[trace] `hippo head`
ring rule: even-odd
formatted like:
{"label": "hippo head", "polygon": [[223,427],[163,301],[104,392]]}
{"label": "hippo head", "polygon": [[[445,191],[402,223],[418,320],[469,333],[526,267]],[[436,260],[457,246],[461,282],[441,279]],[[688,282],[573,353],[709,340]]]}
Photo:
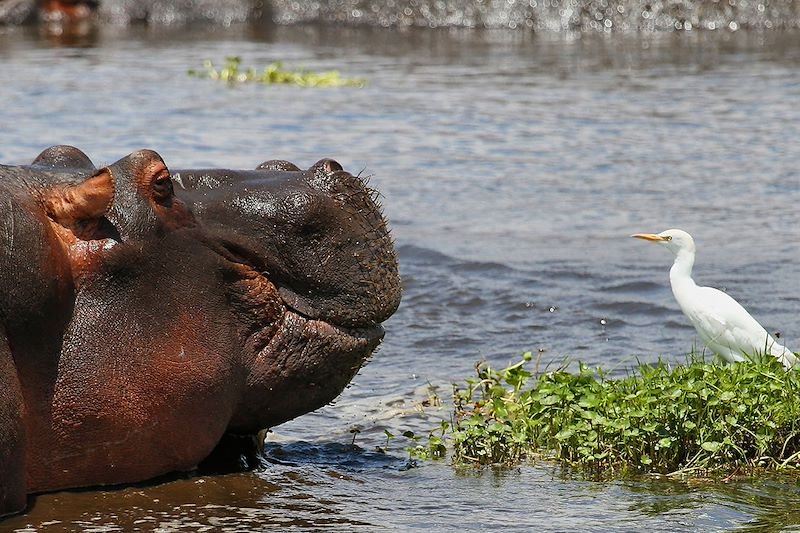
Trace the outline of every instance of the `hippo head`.
{"label": "hippo head", "polygon": [[[262,323],[254,323],[247,344],[251,352],[246,390],[230,426],[235,431],[250,431],[274,425],[326,404],[338,395],[383,338],[381,323],[395,311],[400,301],[399,273],[393,243],[374,194],[361,179],[345,172],[336,161],[322,160],[305,171],[286,161],[267,161],[254,171],[206,170],[177,171],[172,174],[178,185],[177,194],[187,199],[197,218],[221,248],[226,259],[237,266],[245,284],[241,307],[256,306],[255,316],[264,316]],[[262,309],[274,308],[278,296],[279,318],[274,323]]]}
{"label": "hippo head", "polygon": [[11,382],[11,402],[0,403],[0,417],[13,421],[14,431],[0,439],[0,482],[14,484],[14,506],[24,500],[22,491],[34,492],[71,487],[139,481],[171,471],[190,468],[206,458],[225,432],[255,433],[325,405],[341,392],[384,337],[381,324],[399,305],[400,285],[393,243],[372,190],[333,161],[324,160],[304,171],[287,162],[268,162],[255,171],[210,170],[170,172],[158,154],[143,149],[99,170],[79,150],[54,146],[27,167],[0,167],[8,209],[4,220],[12,222],[14,254],[6,254],[5,292],[0,294],[0,317],[10,342],[0,348],[0,377]]}
{"label": "hippo head", "polygon": [[[393,243],[373,190],[334,161],[325,158],[304,171],[288,161],[270,160],[249,171],[210,169],[169,172],[161,156],[150,150],[137,151],[100,170],[78,149],[61,145],[46,150],[36,158],[32,167],[61,172],[70,187],[55,186],[47,196],[48,214],[68,233],[73,273],[77,287],[102,264],[102,275],[111,280],[145,261],[163,261],[164,272],[124,276],[126,283],[139,283],[142,295],[157,283],[150,276],[173,279],[177,269],[197,269],[200,264],[208,271],[221,271],[222,283],[195,275],[197,287],[179,289],[199,297],[222,284],[237,326],[236,338],[229,339],[240,354],[246,377],[241,399],[231,422],[232,430],[253,431],[282,422],[326,404],[337,396],[384,337],[380,324],[396,310],[400,299],[400,282]],[[163,299],[181,300],[173,294],[179,286],[175,280]],[[137,309],[125,309],[133,317]]]}
{"label": "hippo head", "polygon": [[[94,289],[93,301],[104,298],[98,285],[107,293],[133,292],[131,288],[107,287],[108,279],[136,285],[138,294],[146,294],[163,285],[160,304],[173,302],[172,308],[163,310],[161,315],[184,316],[188,293],[196,301],[222,290],[226,309],[219,309],[219,322],[232,315],[236,326],[225,347],[237,353],[244,374],[241,394],[228,426],[232,431],[251,432],[280,423],[327,404],[339,394],[382,340],[382,323],[396,310],[400,299],[400,283],[394,246],[373,190],[332,160],[323,160],[304,171],[285,161],[266,161],[256,171],[190,170],[170,172],[158,154],[143,149],[97,171],[81,183],[82,190],[95,191],[92,203],[97,224],[114,228],[85,237],[86,242],[102,242],[103,258],[92,257],[91,266],[103,265]],[[64,156],[63,149],[37,162],[55,167],[52,161],[78,161],[86,170],[92,167],[71,152]],[[152,310],[129,308],[125,320],[139,323],[151,320]],[[190,280],[179,279],[178,272],[194,272]]]}

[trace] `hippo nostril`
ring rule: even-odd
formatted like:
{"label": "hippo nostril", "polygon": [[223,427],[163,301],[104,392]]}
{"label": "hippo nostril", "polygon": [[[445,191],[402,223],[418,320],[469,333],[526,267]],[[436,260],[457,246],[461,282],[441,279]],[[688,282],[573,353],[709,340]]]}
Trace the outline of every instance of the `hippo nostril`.
{"label": "hippo nostril", "polygon": [[356,177],[344,170],[338,162],[332,159],[322,159],[309,168],[310,174],[307,179],[308,184],[318,191],[327,193],[338,192],[344,192],[355,193],[363,191],[365,184],[360,178]]}
{"label": "hippo nostril", "polygon": [[334,160],[325,161],[323,168],[328,172],[331,173],[335,171],[341,171],[344,169],[343,168],[339,163]]}
{"label": "hippo nostril", "polygon": [[344,170],[341,164],[334,160],[329,158],[325,158],[318,161],[313,165],[311,166],[309,170],[315,170],[320,169],[329,174],[335,172]]}

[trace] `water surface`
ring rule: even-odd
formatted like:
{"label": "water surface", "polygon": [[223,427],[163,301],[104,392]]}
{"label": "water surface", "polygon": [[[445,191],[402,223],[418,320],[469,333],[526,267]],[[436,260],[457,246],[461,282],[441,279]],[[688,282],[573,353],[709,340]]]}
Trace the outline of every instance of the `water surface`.
{"label": "water surface", "polygon": [[[679,227],[693,234],[699,247],[695,275],[699,283],[725,288],[794,350],[800,350],[800,179],[800,35],[792,33],[702,33],[671,35],[568,36],[505,32],[236,27],[226,28],[103,28],[84,38],[47,38],[30,29],[0,29],[0,162],[25,164],[51,143],[81,146],[98,164],[109,163],[139,148],[155,148],[171,167],[226,166],[252,168],[265,159],[286,158],[306,167],[322,157],[335,157],[349,170],[370,175],[395,231],[404,283],[404,303],[388,324],[385,344],[335,404],[274,429],[256,471],[218,476],[189,476],[162,483],[111,490],[67,492],[38,496],[29,512],[0,524],[11,531],[248,530],[274,528],[357,530],[433,529],[575,531],[775,531],[800,529],[800,492],[794,480],[734,480],[728,483],[648,481],[598,482],[583,480],[546,463],[479,472],[452,468],[446,461],[409,467],[401,437],[390,442],[388,455],[374,450],[387,444],[384,431],[424,433],[449,416],[446,408],[419,410],[433,389],[447,401],[451,383],[462,381],[481,358],[500,366],[517,360],[522,351],[541,351],[545,362],[569,357],[619,372],[640,360],[681,361],[697,340],[671,297],[667,276],[671,254],[628,235]],[[246,65],[263,66],[274,60],[369,80],[365,89],[305,90],[290,87],[230,86],[187,77],[186,70],[235,53]]]}

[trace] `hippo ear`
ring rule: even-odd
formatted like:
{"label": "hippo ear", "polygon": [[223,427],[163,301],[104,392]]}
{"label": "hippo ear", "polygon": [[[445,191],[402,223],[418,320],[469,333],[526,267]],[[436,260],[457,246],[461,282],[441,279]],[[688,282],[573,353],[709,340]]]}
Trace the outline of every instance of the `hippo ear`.
{"label": "hippo ear", "polygon": [[77,148],[67,145],[56,145],[46,149],[38,155],[31,165],[40,167],[56,169],[86,169],[92,171],[97,169],[86,154]]}
{"label": "hippo ear", "polygon": [[86,222],[96,221],[105,216],[112,204],[114,197],[114,182],[109,168],[103,168],[91,177],[76,185],[56,186],[45,194],[45,208],[49,217],[59,224],[68,228],[74,228],[78,226],[84,226]]}

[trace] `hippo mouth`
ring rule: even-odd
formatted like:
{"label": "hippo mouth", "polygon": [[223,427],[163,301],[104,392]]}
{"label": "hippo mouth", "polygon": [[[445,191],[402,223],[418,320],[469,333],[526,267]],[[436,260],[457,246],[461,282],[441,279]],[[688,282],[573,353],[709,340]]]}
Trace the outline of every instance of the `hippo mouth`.
{"label": "hippo mouth", "polygon": [[246,396],[239,405],[230,427],[234,432],[252,432],[279,424],[328,404],[339,395],[382,341],[385,329],[377,322],[355,326],[338,324],[317,311],[304,305],[298,310],[290,296],[294,291],[271,279],[268,272],[253,265],[254,261],[243,262],[239,253],[238,271],[245,281],[239,297],[249,303],[250,315],[258,317],[251,331],[249,350],[254,359],[248,366]]}
{"label": "hippo mouth", "polygon": [[337,397],[352,380],[383,339],[384,329],[379,325],[356,328],[338,326],[322,320],[309,318],[293,310],[287,308],[276,333],[260,353],[256,365],[261,371],[252,374],[248,380],[249,390],[262,390],[258,428],[271,427],[327,405]]}
{"label": "hippo mouth", "polygon": [[[330,358],[342,358],[354,353],[362,353],[359,365],[376,349],[383,339],[385,332],[384,328],[379,324],[356,327],[341,325],[309,315],[283,300],[286,310],[283,317],[283,325],[290,325],[292,329],[302,330],[301,338],[311,344],[311,350],[325,348]],[[309,350],[308,346],[304,349]]]}
{"label": "hippo mouth", "polygon": [[287,347],[283,339],[288,338],[303,345],[300,356],[306,358],[306,362],[325,364],[326,360],[340,364],[349,361],[342,370],[352,378],[366,360],[380,344],[385,334],[384,328],[378,324],[359,328],[337,325],[321,319],[310,318],[288,306],[279,327],[278,346]]}
{"label": "hippo mouth", "polygon": [[286,334],[285,325],[294,332],[301,332],[298,340],[302,340],[308,343],[304,349],[313,351],[320,350],[327,351],[329,357],[334,358],[346,357],[353,352],[362,353],[361,362],[379,345],[384,336],[384,328],[378,323],[365,324],[354,326],[337,323],[333,320],[325,317],[325,313],[315,308],[304,299],[298,297],[295,291],[284,285],[269,280],[263,271],[260,275],[262,283],[270,283],[276,288],[285,309],[279,331]]}
{"label": "hippo mouth", "polygon": [[322,337],[331,337],[361,339],[374,339],[379,343],[382,339],[384,335],[384,328],[379,324],[357,327],[339,325],[319,318],[315,318],[295,308],[284,300],[282,300],[287,309],[286,314],[298,322],[304,322],[306,326],[309,330]]}

